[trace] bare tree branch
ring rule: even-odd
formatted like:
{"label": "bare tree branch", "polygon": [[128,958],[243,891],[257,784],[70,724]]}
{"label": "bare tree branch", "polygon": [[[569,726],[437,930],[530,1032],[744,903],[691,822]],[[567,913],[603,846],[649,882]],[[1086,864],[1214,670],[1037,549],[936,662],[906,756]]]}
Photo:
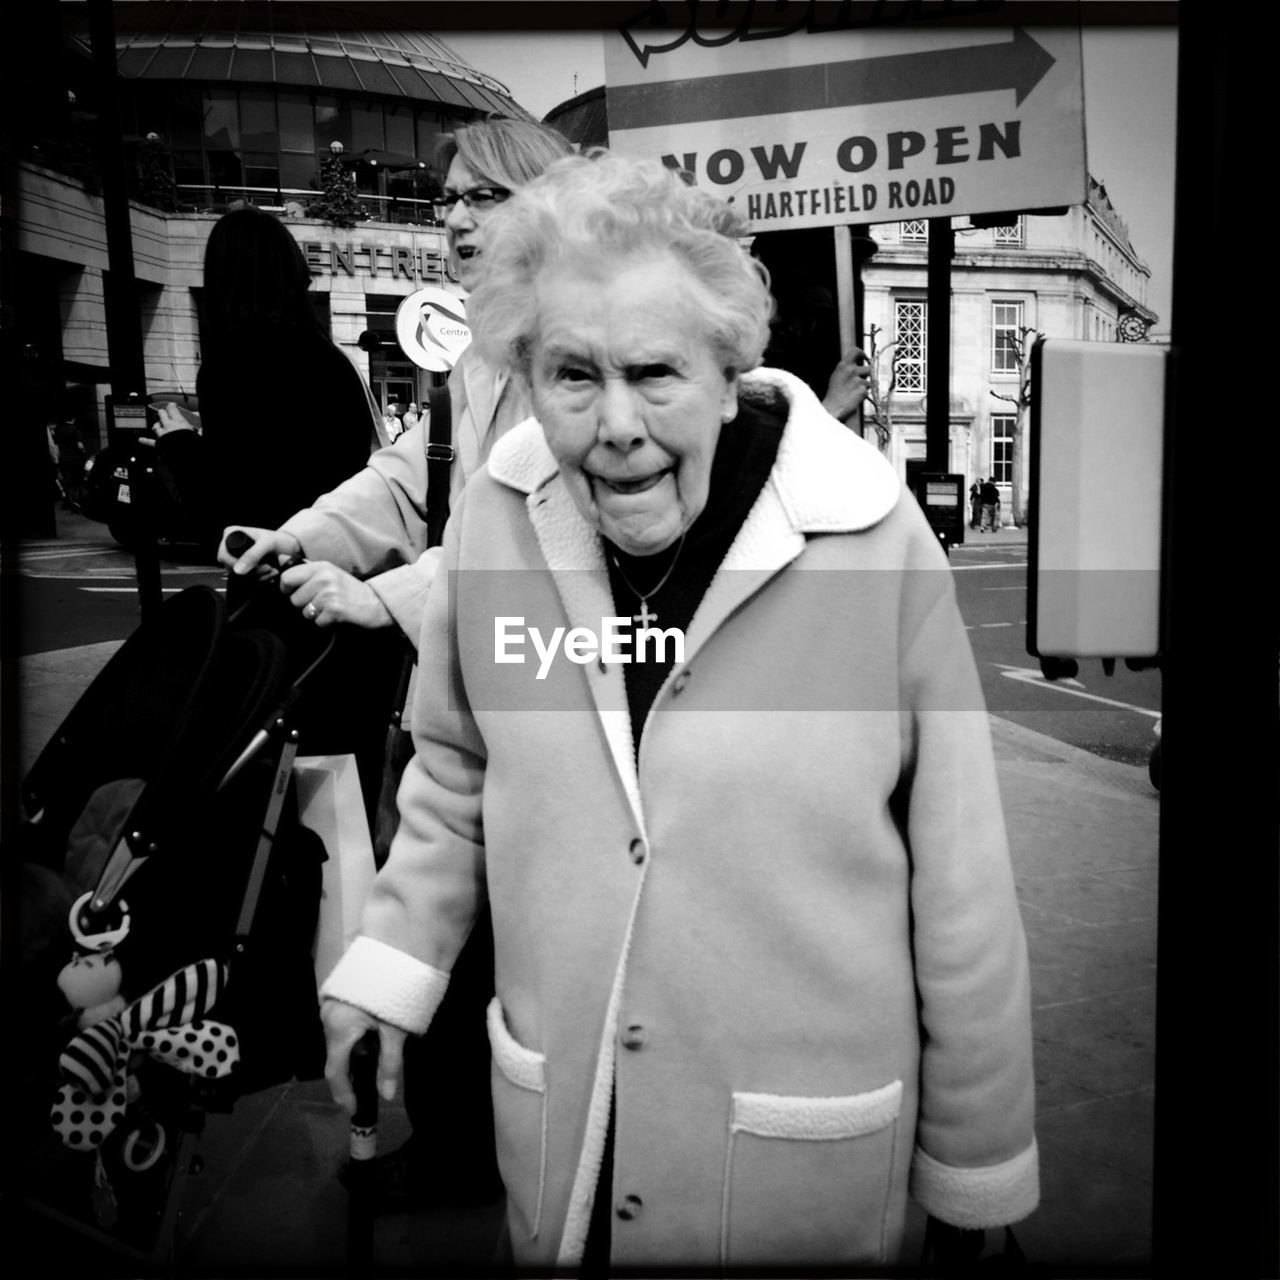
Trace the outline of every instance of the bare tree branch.
{"label": "bare tree branch", "polygon": [[991,397],[1015,406],[1016,412],[1012,452],[1012,512],[1015,525],[1021,526],[1025,521],[1022,500],[1022,480],[1025,463],[1025,427],[1031,400],[1031,351],[1036,340],[1043,336],[1039,331],[1027,326],[1021,326],[1016,336],[1006,333],[1005,340],[1016,356],[1018,364],[1019,383],[1016,396],[990,390]]}
{"label": "bare tree branch", "polygon": [[[892,436],[892,399],[897,383],[898,364],[900,359],[897,339],[880,348],[876,339],[884,331],[873,323],[866,336],[865,347],[871,367],[868,392],[864,405],[864,421],[870,422],[876,433],[877,445],[882,452],[886,449]],[[884,356],[888,358],[888,378],[886,386],[881,373],[881,360]]]}

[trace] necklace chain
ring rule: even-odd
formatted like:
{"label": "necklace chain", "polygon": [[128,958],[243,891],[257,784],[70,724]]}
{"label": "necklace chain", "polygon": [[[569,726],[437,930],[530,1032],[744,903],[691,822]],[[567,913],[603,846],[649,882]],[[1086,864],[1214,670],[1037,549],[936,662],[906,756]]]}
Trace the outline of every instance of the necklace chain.
{"label": "necklace chain", "polygon": [[[635,587],[625,573],[618,557],[611,553],[610,557],[617,572],[623,583],[639,599],[642,613],[647,613],[647,601],[661,590],[671,576],[682,551],[687,530],[681,536],[674,555],[670,564],[657,583],[648,592],[642,592]],[[652,615],[655,621],[657,615]]]}

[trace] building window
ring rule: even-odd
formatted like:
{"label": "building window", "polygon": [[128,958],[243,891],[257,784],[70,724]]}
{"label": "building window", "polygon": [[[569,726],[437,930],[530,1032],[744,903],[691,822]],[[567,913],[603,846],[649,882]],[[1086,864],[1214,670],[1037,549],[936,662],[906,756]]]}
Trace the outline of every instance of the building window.
{"label": "building window", "polygon": [[992,305],[992,355],[991,372],[995,375],[1015,375],[1019,373],[1023,322],[1023,303],[1019,301],[994,301]]}
{"label": "building window", "polygon": [[927,222],[923,219],[915,219],[902,222],[900,226],[900,240],[905,243],[910,242],[927,242],[928,238]]}
{"label": "building window", "polygon": [[247,152],[276,151],[279,141],[275,96],[272,91],[240,90],[240,146]]}
{"label": "building window", "polygon": [[899,391],[924,393],[927,389],[926,347],[927,331],[927,303],[922,300],[897,300],[895,305],[897,348],[897,382]]}
{"label": "building window", "polygon": [[230,153],[239,150],[240,140],[236,94],[234,89],[210,89],[204,103],[203,129],[206,152]]}
{"label": "building window", "polygon": [[991,416],[989,475],[996,484],[1011,484],[1013,477],[1013,456],[1016,415],[1002,415]]}
{"label": "building window", "polygon": [[384,123],[386,150],[405,156],[415,155],[414,132],[414,114],[411,106],[394,106],[387,103],[384,107]]}
{"label": "building window", "polygon": [[996,245],[1022,247],[1025,242],[1025,226],[1023,217],[1019,215],[1012,223],[994,228],[993,238]]}

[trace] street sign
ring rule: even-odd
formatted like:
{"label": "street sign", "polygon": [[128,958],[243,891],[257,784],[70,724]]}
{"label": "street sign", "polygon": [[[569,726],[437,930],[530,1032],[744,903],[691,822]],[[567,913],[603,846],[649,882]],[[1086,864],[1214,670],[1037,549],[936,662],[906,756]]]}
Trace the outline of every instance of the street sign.
{"label": "street sign", "polygon": [[1081,204],[1087,193],[1079,27],[926,24],[836,29],[811,22],[789,28],[752,25],[752,6],[738,29],[699,29],[699,18],[715,5],[651,4],[605,41],[606,95],[611,150],[661,158],[693,173],[697,182],[739,206],[757,232]]}
{"label": "street sign", "polygon": [[916,496],[932,528],[940,535],[945,535],[944,544],[949,547],[963,544],[965,526],[964,475],[950,473],[946,474],[926,472],[917,477]]}
{"label": "street sign", "polygon": [[395,320],[396,336],[405,354],[418,366],[432,372],[446,372],[452,369],[471,339],[471,332],[466,323],[464,303],[461,299],[439,287],[432,286],[418,290],[404,298],[397,309]]}
{"label": "street sign", "polygon": [[104,397],[108,442],[114,444],[121,440],[131,442],[146,432],[149,426],[149,397],[130,396],[126,399],[110,395]]}

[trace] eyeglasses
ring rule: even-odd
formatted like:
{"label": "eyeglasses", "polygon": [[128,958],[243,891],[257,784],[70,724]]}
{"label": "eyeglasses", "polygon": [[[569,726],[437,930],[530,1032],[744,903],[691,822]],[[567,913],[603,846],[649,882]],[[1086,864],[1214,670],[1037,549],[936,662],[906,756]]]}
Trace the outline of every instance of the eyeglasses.
{"label": "eyeglasses", "polygon": [[448,216],[460,199],[471,210],[486,210],[507,200],[512,194],[510,190],[500,186],[482,185],[460,192],[445,192],[443,196],[435,199],[433,203],[436,216],[442,220]]}

